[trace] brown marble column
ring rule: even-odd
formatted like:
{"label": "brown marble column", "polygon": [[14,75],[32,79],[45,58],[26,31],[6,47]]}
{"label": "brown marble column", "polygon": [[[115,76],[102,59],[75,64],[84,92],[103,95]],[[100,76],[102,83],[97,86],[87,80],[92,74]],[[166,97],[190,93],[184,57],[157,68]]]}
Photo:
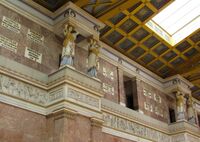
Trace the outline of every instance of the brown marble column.
{"label": "brown marble column", "polygon": [[76,114],[78,113],[74,112],[76,111],[65,109],[58,111],[53,114],[54,119],[53,136],[53,142],[74,142],[76,137],[76,124],[75,126],[76,120]]}
{"label": "brown marble column", "polygon": [[103,120],[102,120],[98,118],[91,118],[91,142],[102,142],[102,130]]}
{"label": "brown marble column", "polygon": [[121,105],[126,106],[126,99],[124,89],[124,83],[123,74],[123,70],[121,66],[122,65],[118,65],[117,70],[118,75],[117,73],[118,77],[118,103]]}

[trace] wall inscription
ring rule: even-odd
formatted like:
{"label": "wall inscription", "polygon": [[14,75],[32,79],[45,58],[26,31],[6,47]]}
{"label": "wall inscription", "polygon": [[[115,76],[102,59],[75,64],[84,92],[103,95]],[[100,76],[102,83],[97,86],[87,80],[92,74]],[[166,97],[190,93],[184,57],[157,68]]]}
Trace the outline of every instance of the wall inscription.
{"label": "wall inscription", "polygon": [[[147,111],[154,113],[159,116],[162,117],[164,117],[164,112],[163,108],[159,107],[158,106],[160,105],[162,101],[161,102],[161,97],[157,94],[156,93],[152,93],[148,91],[145,89],[143,89],[143,93],[146,98],[148,98],[148,100],[150,100],[146,102],[145,100],[144,105],[144,109]],[[155,105],[151,105],[153,104],[149,101],[151,100],[153,100],[157,103]]]}
{"label": "wall inscription", "polygon": [[42,61],[42,54],[37,51],[30,48],[26,47],[25,53],[25,57],[26,57],[30,59],[39,63],[43,62]]}
{"label": "wall inscription", "polygon": [[2,23],[1,25],[6,28],[14,32],[19,33],[20,33],[21,26],[22,25],[17,22],[7,17],[3,16]]}
{"label": "wall inscription", "polygon": [[28,28],[27,38],[34,42],[41,44],[43,44],[44,40],[44,36],[36,32],[29,29]]}
{"label": "wall inscription", "polygon": [[16,52],[17,52],[17,50],[18,42],[12,40],[8,38],[1,35],[0,36],[0,46],[5,48],[11,51]]}
{"label": "wall inscription", "polygon": [[103,83],[103,90],[104,92],[109,94],[114,95],[114,87],[106,83]]}
{"label": "wall inscription", "polygon": [[156,142],[170,142],[170,137],[167,135],[163,133],[150,128],[144,126],[139,124],[125,119],[111,114],[105,113],[103,113],[104,122],[104,126],[110,127],[116,130],[117,130],[129,133],[135,135],[139,136],[140,137],[146,138]]}

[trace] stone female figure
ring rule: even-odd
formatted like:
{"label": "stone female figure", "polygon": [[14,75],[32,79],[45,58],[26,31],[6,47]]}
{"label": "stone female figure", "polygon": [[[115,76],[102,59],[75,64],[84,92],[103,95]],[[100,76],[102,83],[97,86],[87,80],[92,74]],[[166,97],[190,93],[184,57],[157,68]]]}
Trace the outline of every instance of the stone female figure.
{"label": "stone female figure", "polygon": [[185,119],[184,110],[184,96],[181,92],[177,92],[176,94],[176,98],[177,112],[177,120],[181,120]]}
{"label": "stone female figure", "polygon": [[188,121],[194,124],[195,124],[195,114],[193,106],[193,102],[192,97],[190,94],[187,101],[188,109],[187,107],[188,113]]}
{"label": "stone female figure", "polygon": [[68,25],[66,25],[65,28],[64,32],[65,38],[63,44],[62,57],[60,65],[61,67],[65,65],[68,65],[73,66],[74,61],[75,49],[75,41],[78,34],[78,32],[76,32],[72,26]]}
{"label": "stone female figure", "polygon": [[98,58],[100,47],[97,43],[97,41],[93,39],[90,39],[89,48],[88,46],[89,50],[88,48],[89,52],[88,57],[88,75],[92,76],[93,77],[97,77],[97,70],[98,62]]}

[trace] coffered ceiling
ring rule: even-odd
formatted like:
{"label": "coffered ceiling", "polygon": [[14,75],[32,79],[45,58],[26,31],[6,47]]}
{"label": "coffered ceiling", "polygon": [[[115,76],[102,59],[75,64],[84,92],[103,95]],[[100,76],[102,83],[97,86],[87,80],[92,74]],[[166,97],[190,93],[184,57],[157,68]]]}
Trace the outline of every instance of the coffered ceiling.
{"label": "coffered ceiling", "polygon": [[[193,89],[193,95],[200,100],[200,28],[187,37],[175,45],[173,46],[164,40],[158,35],[145,25],[148,21],[166,7],[174,1],[172,0],[72,0],[74,3],[106,24],[105,28],[101,30],[101,40],[120,52],[152,71],[160,76],[165,78],[179,73],[196,85]],[[70,0],[34,0],[31,2],[38,4],[43,7],[52,12],[54,12]],[[25,2],[28,0],[24,0]]]}

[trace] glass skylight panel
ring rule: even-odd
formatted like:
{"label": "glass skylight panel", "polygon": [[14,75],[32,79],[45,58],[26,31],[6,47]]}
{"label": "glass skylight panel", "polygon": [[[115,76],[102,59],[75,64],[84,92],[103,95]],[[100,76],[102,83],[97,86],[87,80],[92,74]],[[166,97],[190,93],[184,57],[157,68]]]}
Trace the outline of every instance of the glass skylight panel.
{"label": "glass skylight panel", "polygon": [[[148,27],[155,31],[155,29],[159,28],[163,30],[171,39],[170,40],[172,45],[176,44],[177,43],[183,39],[196,30],[200,28],[200,0],[175,0],[175,1],[162,11],[158,14],[151,20],[148,22],[152,21],[151,22],[156,25],[150,27],[148,23],[147,24]],[[162,35],[165,35],[157,33],[164,38]]]}

